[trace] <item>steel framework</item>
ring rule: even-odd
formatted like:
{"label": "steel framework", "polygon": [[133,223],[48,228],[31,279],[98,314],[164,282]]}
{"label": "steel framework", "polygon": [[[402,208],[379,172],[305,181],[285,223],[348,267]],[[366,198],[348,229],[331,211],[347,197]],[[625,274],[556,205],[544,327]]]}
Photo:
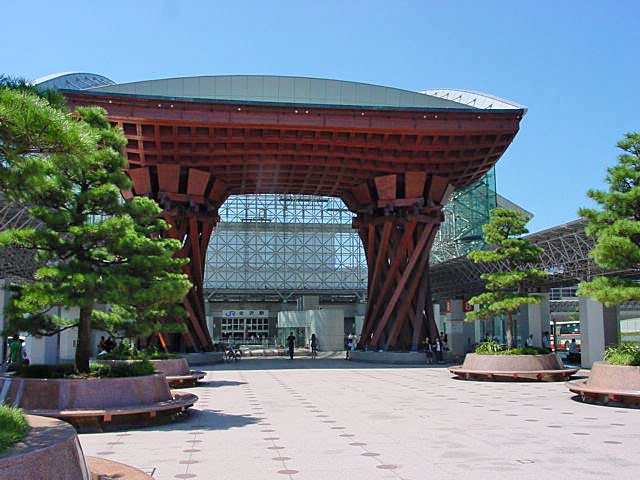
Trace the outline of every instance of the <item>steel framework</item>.
{"label": "steel framework", "polygon": [[[602,275],[609,276],[640,277],[640,271],[632,269],[617,271],[606,271],[594,264],[589,255],[595,241],[584,233],[585,221],[580,219],[555,227],[528,235],[533,244],[542,247],[543,252],[536,264],[532,266],[546,271],[549,275],[547,279],[532,286],[532,288],[547,289],[551,287],[572,286],[583,280],[589,280],[596,276]],[[481,274],[507,270],[507,266],[499,262],[491,264],[475,264],[463,256],[432,266],[431,272],[434,298],[438,299],[457,298],[466,298],[481,292],[484,284],[480,277]]]}
{"label": "steel framework", "polygon": [[[15,248],[2,248],[0,251],[0,278],[13,283],[23,283],[32,279],[37,266],[32,252],[23,249]],[[37,226],[37,222],[30,215],[27,207],[16,202],[8,201],[4,195],[0,191],[0,232],[9,229],[18,229]]]}

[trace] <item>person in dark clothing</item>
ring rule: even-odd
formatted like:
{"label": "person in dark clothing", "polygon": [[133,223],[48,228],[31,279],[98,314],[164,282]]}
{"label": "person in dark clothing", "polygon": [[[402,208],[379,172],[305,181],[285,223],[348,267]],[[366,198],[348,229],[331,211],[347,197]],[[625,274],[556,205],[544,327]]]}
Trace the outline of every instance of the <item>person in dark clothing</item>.
{"label": "person in dark clothing", "polygon": [[316,359],[317,355],[317,338],[315,333],[313,333],[311,337],[311,343],[310,341],[311,347],[312,359]]}
{"label": "person in dark clothing", "polygon": [[288,348],[290,359],[293,360],[294,353],[295,341],[296,338],[293,334],[293,332],[289,332],[291,333],[287,339]]}

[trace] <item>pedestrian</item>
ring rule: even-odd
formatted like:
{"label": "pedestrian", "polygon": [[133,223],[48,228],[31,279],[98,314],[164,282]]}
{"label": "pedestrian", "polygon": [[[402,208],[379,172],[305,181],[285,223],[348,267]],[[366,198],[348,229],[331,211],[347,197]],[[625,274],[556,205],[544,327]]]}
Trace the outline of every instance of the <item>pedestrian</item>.
{"label": "pedestrian", "polygon": [[550,336],[548,331],[545,331],[543,335],[542,342],[542,343],[543,348],[550,350],[551,350],[551,341]]}
{"label": "pedestrian", "polygon": [[434,345],[436,356],[436,360],[438,364],[443,363],[443,344],[441,339],[438,335],[435,340],[435,345]]}
{"label": "pedestrian", "polygon": [[431,341],[431,337],[427,336],[425,341],[425,345],[426,363],[430,365],[431,364],[433,363],[433,347]]}
{"label": "pedestrian", "polygon": [[311,340],[311,349],[312,359],[316,359],[317,355],[317,338],[315,333],[312,333]]}
{"label": "pedestrian", "polygon": [[290,332],[290,334],[287,340],[289,355],[290,359],[293,360],[294,354],[295,342],[296,338],[293,334],[293,332]]}
{"label": "pedestrian", "polygon": [[527,338],[525,342],[525,346],[528,347],[533,347],[533,334],[530,334]]}
{"label": "pedestrian", "polygon": [[23,345],[21,340],[19,334],[15,333],[9,343],[9,370],[18,370],[22,363],[23,356],[22,351]]}
{"label": "pedestrian", "polygon": [[350,360],[350,352],[353,351],[353,339],[351,338],[349,338],[347,343],[346,354],[346,360]]}

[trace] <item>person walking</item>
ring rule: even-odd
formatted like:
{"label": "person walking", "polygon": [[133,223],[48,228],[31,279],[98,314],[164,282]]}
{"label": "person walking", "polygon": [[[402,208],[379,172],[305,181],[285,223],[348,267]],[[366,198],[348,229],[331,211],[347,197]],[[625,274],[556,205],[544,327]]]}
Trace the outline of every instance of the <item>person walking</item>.
{"label": "person walking", "polygon": [[427,336],[425,341],[425,345],[426,363],[430,365],[433,364],[433,347],[431,342],[431,338]]}
{"label": "person walking", "polygon": [[287,340],[289,355],[290,359],[293,360],[294,354],[295,342],[296,338],[293,334],[293,332],[290,332],[290,334]]}
{"label": "person walking", "polygon": [[311,347],[311,349],[312,359],[316,359],[317,355],[317,338],[315,333],[313,333],[311,337],[311,343],[310,341]]}

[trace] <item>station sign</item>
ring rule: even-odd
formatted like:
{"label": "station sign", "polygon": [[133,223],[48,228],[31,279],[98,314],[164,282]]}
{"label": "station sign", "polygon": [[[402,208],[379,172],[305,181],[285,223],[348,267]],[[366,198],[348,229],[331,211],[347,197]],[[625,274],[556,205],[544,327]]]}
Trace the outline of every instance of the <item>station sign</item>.
{"label": "station sign", "polygon": [[269,310],[223,310],[222,313],[224,318],[269,318]]}

